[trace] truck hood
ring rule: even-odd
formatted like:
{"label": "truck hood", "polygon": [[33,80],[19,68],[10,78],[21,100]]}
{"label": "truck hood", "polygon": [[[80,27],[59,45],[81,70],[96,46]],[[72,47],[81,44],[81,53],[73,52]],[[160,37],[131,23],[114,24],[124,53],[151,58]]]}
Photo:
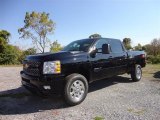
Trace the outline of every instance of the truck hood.
{"label": "truck hood", "polygon": [[61,52],[53,53],[47,53],[41,54],[31,55],[27,56],[25,60],[34,61],[38,61],[42,62],[49,61],[59,60],[63,63],[77,62],[82,61],[80,62],[85,61],[86,61],[87,57],[88,59],[88,54],[87,52],[73,51],[75,52],[59,51]]}

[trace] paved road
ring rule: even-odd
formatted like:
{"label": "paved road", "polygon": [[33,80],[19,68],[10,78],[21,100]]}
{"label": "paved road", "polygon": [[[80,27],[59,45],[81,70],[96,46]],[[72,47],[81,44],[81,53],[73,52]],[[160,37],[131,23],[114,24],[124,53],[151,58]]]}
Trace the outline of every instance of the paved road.
{"label": "paved road", "polygon": [[61,97],[43,98],[37,97],[32,95],[28,92],[21,86],[19,72],[23,68],[19,67],[0,67],[0,120],[60,120],[93,120],[97,117],[103,118],[106,120],[115,120],[119,119],[130,120],[160,120],[160,78],[144,78],[139,82],[131,82],[129,76],[125,75],[112,78],[92,83],[89,88],[89,92],[84,102],[79,105],[72,107],[67,106]]}

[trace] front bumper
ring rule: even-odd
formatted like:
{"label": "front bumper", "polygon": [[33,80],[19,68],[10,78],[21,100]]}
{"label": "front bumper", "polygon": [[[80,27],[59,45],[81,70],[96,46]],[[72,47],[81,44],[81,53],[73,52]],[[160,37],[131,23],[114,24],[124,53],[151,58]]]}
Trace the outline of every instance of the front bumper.
{"label": "front bumper", "polygon": [[[29,90],[32,91],[41,92],[39,93],[48,94],[46,95],[51,94],[58,94],[58,95],[63,93],[64,89],[64,83],[65,85],[64,79],[66,78],[62,75],[55,75],[57,76],[51,75],[46,75],[39,77],[31,76],[26,74],[22,71],[20,72],[22,80],[22,85]],[[48,86],[51,88],[44,88],[44,86]]]}

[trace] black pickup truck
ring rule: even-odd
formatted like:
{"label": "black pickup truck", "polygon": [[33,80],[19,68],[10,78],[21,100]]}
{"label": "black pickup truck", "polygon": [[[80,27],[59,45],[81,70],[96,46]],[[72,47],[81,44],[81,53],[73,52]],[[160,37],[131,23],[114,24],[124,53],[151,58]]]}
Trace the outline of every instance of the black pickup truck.
{"label": "black pickup truck", "polygon": [[121,41],[117,39],[105,38],[94,38],[90,39],[84,39],[75,41],[66,46],[63,50],[57,53],[49,53],[33,55],[27,56],[23,63],[23,69],[20,73],[22,78],[22,85],[27,89],[33,93],[51,94],[51,95],[56,94],[64,95],[65,101],[70,105],[75,105],[81,103],[85,98],[87,94],[88,90],[88,84],[94,81],[126,73],[131,74],[132,81],[139,81],[142,76],[142,72],[141,68],[146,66],[145,58],[146,54],[142,51],[127,51]]}

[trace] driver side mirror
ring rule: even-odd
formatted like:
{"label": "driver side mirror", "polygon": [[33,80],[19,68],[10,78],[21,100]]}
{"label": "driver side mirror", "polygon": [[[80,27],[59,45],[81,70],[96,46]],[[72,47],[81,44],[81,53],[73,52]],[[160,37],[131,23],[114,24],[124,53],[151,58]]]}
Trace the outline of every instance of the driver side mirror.
{"label": "driver side mirror", "polygon": [[108,44],[103,44],[102,47],[102,54],[109,54],[110,52],[110,45]]}

